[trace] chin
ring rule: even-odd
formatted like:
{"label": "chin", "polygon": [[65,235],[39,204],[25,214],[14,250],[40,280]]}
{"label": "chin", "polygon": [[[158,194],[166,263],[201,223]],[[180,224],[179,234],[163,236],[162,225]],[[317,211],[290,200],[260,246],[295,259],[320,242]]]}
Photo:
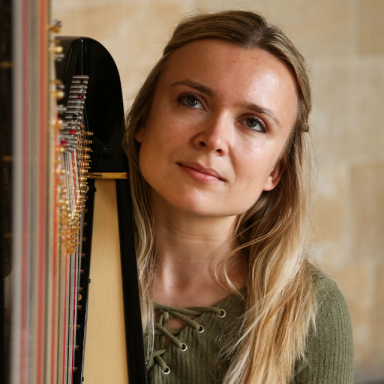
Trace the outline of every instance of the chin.
{"label": "chin", "polygon": [[250,207],[237,206],[233,207],[226,203],[222,203],[224,199],[219,197],[207,196],[202,193],[192,193],[192,191],[184,192],[182,193],[177,193],[166,196],[162,196],[157,193],[158,197],[165,203],[163,206],[165,210],[176,210],[190,216],[213,217],[221,217],[236,216],[242,213]]}
{"label": "chin", "polygon": [[211,215],[220,211],[220,207],[219,207],[209,198],[200,194],[192,193],[190,191],[186,193],[178,194],[173,196],[169,196],[167,200],[168,204],[178,209],[188,212],[192,214],[203,215]]}

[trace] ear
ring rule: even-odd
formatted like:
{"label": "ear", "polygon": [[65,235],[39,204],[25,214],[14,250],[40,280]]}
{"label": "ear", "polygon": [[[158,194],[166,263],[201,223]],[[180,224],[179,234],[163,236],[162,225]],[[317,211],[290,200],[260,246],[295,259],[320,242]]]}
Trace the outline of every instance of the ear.
{"label": "ear", "polygon": [[275,188],[279,182],[283,173],[285,169],[285,165],[284,167],[281,160],[279,160],[270,174],[263,189],[265,191],[269,191]]}
{"label": "ear", "polygon": [[135,134],[135,139],[140,143],[142,143],[144,136],[145,132],[145,128],[144,127],[140,127],[136,133]]}

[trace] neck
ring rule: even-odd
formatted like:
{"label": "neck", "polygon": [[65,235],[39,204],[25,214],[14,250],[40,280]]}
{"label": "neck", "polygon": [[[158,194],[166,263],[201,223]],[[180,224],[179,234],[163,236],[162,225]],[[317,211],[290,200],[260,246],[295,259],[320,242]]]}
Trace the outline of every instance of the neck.
{"label": "neck", "polygon": [[[233,235],[236,216],[224,217],[207,217],[180,210],[165,203],[161,204],[154,203],[153,208],[155,220],[155,235],[158,260],[156,279],[154,284],[153,297],[155,301],[163,304],[175,306],[211,306],[224,299],[231,294],[227,287],[219,283],[220,274],[222,263],[227,260],[233,250]],[[237,258],[231,261],[229,277],[237,290],[245,284],[245,262]]]}

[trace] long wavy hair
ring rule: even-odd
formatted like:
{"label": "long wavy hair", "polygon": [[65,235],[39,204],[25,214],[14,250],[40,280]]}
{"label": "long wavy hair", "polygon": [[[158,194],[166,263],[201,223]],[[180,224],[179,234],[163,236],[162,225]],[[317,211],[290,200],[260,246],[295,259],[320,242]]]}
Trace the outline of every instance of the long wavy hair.
{"label": "long wavy hair", "polygon": [[148,352],[153,342],[153,304],[151,294],[156,268],[156,247],[154,233],[154,222],[150,198],[150,187],[141,175],[139,164],[140,145],[135,139],[135,134],[140,127],[144,126],[149,114],[156,86],[165,64],[174,51],[191,42],[204,39],[220,39],[247,50],[259,48],[267,51],[285,63],[296,79],[298,94],[298,109],[293,131],[281,159],[284,172],[278,185],[272,191],[264,191],[252,207],[238,217],[233,238],[235,248],[225,263],[221,266],[230,290],[235,291],[228,277],[227,271],[234,258],[245,255],[249,270],[247,279],[246,310],[241,320],[241,338],[235,340],[229,349],[231,365],[223,381],[226,384],[267,384],[288,383],[292,377],[295,361],[300,358],[304,358],[305,340],[310,324],[314,320],[316,304],[311,274],[311,266],[306,257],[308,233],[311,184],[311,171],[313,160],[308,118],[311,108],[311,95],[307,68],[304,59],[284,33],[278,28],[269,24],[260,14],[244,11],[225,11],[212,14],[202,14],[186,18],[177,26],[160,59],[150,73],[137,95],[127,116],[124,147],[129,160],[131,184],[134,208],[135,232],[142,306],[143,326],[152,336],[148,338]]}

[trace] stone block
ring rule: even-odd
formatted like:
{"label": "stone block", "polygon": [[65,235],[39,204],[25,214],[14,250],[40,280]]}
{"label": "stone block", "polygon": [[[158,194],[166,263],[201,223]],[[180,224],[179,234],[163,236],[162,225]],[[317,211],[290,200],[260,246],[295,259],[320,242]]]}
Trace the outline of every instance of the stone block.
{"label": "stone block", "polygon": [[384,54],[384,0],[358,0],[358,16],[357,20],[358,24],[358,50],[361,55],[378,54]]}
{"label": "stone block", "polygon": [[317,63],[313,66],[311,75],[313,84],[314,110],[311,118],[317,155],[321,165],[330,165],[337,161],[359,161],[381,157],[383,152],[384,132],[383,126],[384,116],[384,108],[382,108],[382,100],[384,100],[384,57],[372,60],[354,61],[336,61],[326,64]]}
{"label": "stone block", "polygon": [[351,203],[352,225],[351,229],[352,243],[352,254],[355,260],[361,260],[384,261],[384,166],[384,162],[375,164],[358,166],[352,168],[351,175]]}
{"label": "stone block", "polygon": [[339,165],[332,167],[320,167],[315,200],[314,207],[311,220],[313,233],[312,248],[312,253],[320,268],[326,271],[335,271],[342,270],[350,260],[349,244],[348,239],[348,231],[349,211],[348,206],[350,194],[348,180],[349,171],[348,167]]}
{"label": "stone block", "polygon": [[344,269],[349,264],[350,260],[350,254],[348,246],[346,245],[344,241],[323,241],[319,242],[316,238],[311,245],[310,252],[310,260],[316,264],[319,269],[332,276],[341,273]]}
{"label": "stone block", "polygon": [[319,169],[319,178],[312,218],[312,222],[315,233],[315,239],[320,242],[327,241],[342,242],[346,230],[347,214],[347,203],[349,195],[348,183],[347,182],[348,169],[341,166],[337,167],[323,167]]}
{"label": "stone block", "polygon": [[304,55],[311,58],[340,57],[354,54],[356,49],[354,16],[354,5],[352,1],[348,0],[316,0],[312,1],[302,0],[293,0],[289,1],[273,0],[245,1],[241,2],[235,1],[212,0],[208,1],[202,0],[195,0],[195,7],[203,10],[214,11],[226,9],[234,9],[248,10],[259,12],[264,15],[273,23],[281,27],[286,34],[292,39],[301,50]]}

